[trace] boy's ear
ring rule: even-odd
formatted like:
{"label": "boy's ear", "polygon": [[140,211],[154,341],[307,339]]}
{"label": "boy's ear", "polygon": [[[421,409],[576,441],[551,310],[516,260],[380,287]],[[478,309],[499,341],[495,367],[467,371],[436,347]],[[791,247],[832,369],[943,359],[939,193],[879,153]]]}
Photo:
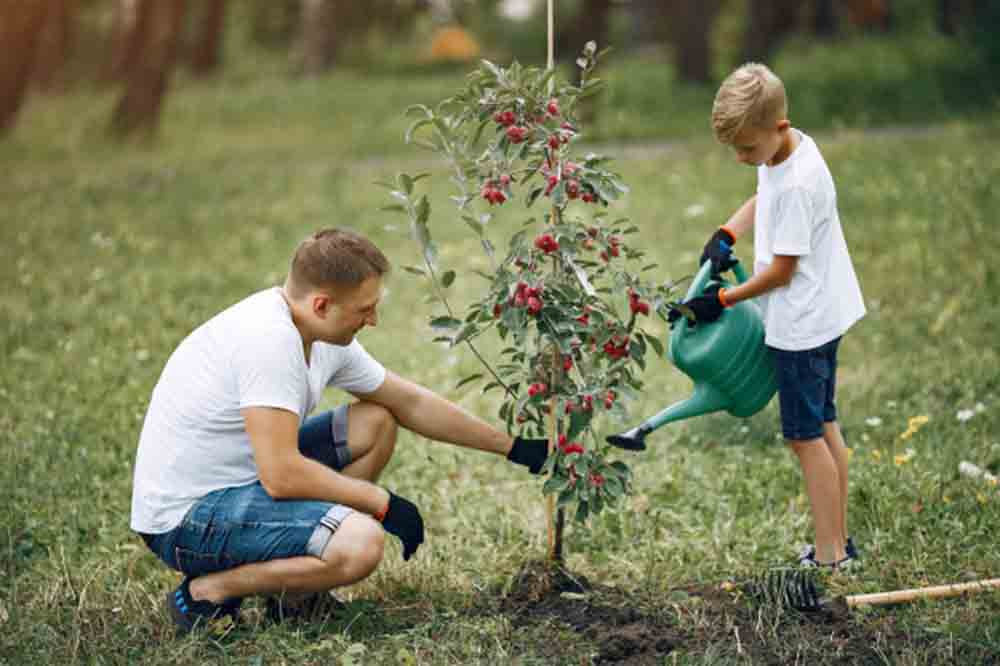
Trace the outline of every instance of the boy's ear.
{"label": "boy's ear", "polygon": [[786,131],[791,127],[789,119],[783,119],[778,121],[777,126],[777,130],[780,132],[784,132]]}
{"label": "boy's ear", "polygon": [[318,294],[312,298],[313,313],[322,318],[325,318],[332,304],[331,298],[327,295],[323,294]]}

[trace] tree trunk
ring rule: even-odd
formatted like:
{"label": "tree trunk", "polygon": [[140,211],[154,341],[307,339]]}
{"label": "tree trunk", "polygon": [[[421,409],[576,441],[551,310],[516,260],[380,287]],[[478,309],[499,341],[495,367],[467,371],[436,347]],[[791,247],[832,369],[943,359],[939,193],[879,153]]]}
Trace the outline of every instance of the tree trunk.
{"label": "tree trunk", "polygon": [[77,0],[49,0],[48,4],[49,8],[38,51],[33,74],[34,82],[43,90],[58,90],[64,88],[65,84],[63,73],[71,51],[75,35],[75,20],[77,12]]}
{"label": "tree trunk", "polygon": [[0,0],[0,41],[4,46],[4,55],[0,59],[0,134],[8,131],[14,124],[25,95],[35,61],[41,34],[46,21],[47,3],[43,0]]}
{"label": "tree trunk", "polygon": [[766,62],[776,49],[782,39],[795,30],[798,24],[799,14],[803,4],[802,0],[747,0],[747,24],[742,55],[742,62]]}
{"label": "tree trunk", "polygon": [[135,39],[137,58],[128,64],[128,73],[125,92],[113,114],[111,131],[122,138],[140,132],[150,136],[156,129],[163,100],[167,90],[178,44],[185,4],[184,0],[140,0],[139,11],[134,30],[139,33]]}
{"label": "tree trunk", "polygon": [[817,0],[816,4],[815,13],[813,17],[813,31],[817,36],[825,38],[832,38],[838,33],[839,27],[839,18],[837,14],[836,4],[836,0]]}
{"label": "tree trunk", "polygon": [[114,12],[109,54],[100,76],[102,82],[109,83],[125,79],[127,74],[130,63],[135,62],[143,37],[138,29],[139,5],[139,0],[117,0]]}
{"label": "tree trunk", "polygon": [[675,65],[679,79],[683,81],[697,83],[706,83],[712,81],[712,56],[710,38],[712,25],[721,6],[721,0],[675,0],[670,5],[671,9],[668,27],[673,48]]}
{"label": "tree trunk", "polygon": [[336,9],[334,0],[302,0],[300,31],[302,66],[303,73],[307,75],[316,75],[329,70],[335,62],[338,41],[334,21]]}
{"label": "tree trunk", "polygon": [[217,70],[221,61],[220,53],[224,31],[224,23],[226,8],[226,0],[205,0],[206,5],[204,14],[199,22],[196,41],[190,57],[190,66],[193,73],[197,76],[208,76]]}

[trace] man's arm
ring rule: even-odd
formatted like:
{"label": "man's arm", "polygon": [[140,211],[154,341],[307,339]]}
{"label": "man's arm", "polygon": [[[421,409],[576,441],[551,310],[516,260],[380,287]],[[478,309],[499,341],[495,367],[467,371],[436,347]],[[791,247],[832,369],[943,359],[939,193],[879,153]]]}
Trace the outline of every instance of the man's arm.
{"label": "man's arm", "polygon": [[754,275],[744,283],[736,286],[725,288],[723,295],[724,303],[728,305],[755,297],[766,292],[788,284],[791,280],[797,265],[798,257],[791,255],[775,255],[770,265],[764,270]]}
{"label": "man's arm", "polygon": [[241,410],[251,442],[261,483],[270,496],[276,499],[308,499],[339,503],[374,516],[384,510],[389,502],[389,492],[372,483],[342,475],[320,463],[302,455],[298,448],[298,434],[299,424],[297,415],[287,410],[267,407],[249,407]]}
{"label": "man's arm", "polygon": [[383,384],[374,392],[366,394],[355,394],[358,398],[380,404],[389,410],[401,426],[430,439],[454,444],[469,448],[507,455],[512,447],[512,438],[451,402],[428,389],[400,377],[388,370]]}

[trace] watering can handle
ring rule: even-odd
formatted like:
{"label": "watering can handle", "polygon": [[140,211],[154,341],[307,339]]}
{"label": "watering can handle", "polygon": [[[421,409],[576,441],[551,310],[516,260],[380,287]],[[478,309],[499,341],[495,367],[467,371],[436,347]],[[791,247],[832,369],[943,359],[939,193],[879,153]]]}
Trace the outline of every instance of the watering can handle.
{"label": "watering can handle", "polygon": [[[711,262],[706,260],[703,264],[694,278],[685,298],[687,300],[700,296],[711,278]],[[741,284],[746,281],[747,277],[741,263],[736,263],[732,268],[737,284]]]}

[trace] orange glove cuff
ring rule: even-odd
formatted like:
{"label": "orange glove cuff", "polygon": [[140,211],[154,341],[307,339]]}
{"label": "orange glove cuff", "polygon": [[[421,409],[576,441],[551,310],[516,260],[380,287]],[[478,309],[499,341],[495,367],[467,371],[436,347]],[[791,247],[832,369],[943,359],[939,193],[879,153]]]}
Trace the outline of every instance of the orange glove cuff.
{"label": "orange glove cuff", "polygon": [[725,308],[731,307],[732,304],[728,302],[725,296],[726,289],[720,288],[717,293],[720,304]]}
{"label": "orange glove cuff", "polygon": [[730,240],[730,245],[735,244],[736,238],[732,231],[724,225],[719,228],[719,229],[724,232],[729,236]]}

